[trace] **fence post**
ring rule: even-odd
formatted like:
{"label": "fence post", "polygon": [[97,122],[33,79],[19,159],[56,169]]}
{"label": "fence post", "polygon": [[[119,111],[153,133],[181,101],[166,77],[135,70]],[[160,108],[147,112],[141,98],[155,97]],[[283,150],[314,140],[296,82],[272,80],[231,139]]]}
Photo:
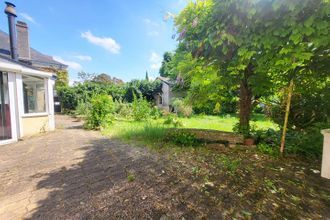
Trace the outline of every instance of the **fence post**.
{"label": "fence post", "polygon": [[330,129],[326,129],[321,131],[321,132],[324,136],[323,154],[322,159],[321,177],[323,177],[329,179],[330,179]]}

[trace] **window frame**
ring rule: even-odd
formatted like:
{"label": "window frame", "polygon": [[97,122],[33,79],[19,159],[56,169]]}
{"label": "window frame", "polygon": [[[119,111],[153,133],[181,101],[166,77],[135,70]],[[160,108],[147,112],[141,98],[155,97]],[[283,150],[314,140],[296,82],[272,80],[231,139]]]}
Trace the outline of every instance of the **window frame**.
{"label": "window frame", "polygon": [[[22,78],[21,83],[22,89],[21,93],[22,99],[22,105],[23,103],[22,110],[23,112],[22,117],[25,118],[32,117],[47,116],[49,115],[49,111],[48,104],[49,103],[48,96],[48,78],[27,74],[22,74]],[[24,76],[36,78],[42,79],[44,81],[45,101],[45,111],[43,112],[25,113],[24,100],[25,102],[24,95]]]}

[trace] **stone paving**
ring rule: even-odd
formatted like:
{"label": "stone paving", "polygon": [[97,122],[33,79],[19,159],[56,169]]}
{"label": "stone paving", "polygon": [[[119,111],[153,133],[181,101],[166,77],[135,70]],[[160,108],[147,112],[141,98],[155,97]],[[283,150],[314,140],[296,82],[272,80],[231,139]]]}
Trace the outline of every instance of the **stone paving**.
{"label": "stone paving", "polygon": [[[171,216],[177,217],[193,215],[203,212],[203,205],[199,205],[199,210],[193,209],[192,205],[198,196],[196,189],[188,182],[183,181],[177,176],[173,175],[176,171],[180,175],[186,175],[177,171],[175,167],[168,168],[166,159],[156,154],[152,154],[145,148],[131,147],[125,144],[115,142],[104,137],[98,132],[82,130],[80,122],[66,116],[57,116],[57,130],[52,132],[27,139],[11,145],[0,146],[0,219],[98,219],[133,219],[155,219],[164,218],[167,212],[175,209],[177,214]],[[177,196],[186,198],[187,204],[182,204],[176,200]],[[128,181],[128,175],[136,177],[134,181]]]}

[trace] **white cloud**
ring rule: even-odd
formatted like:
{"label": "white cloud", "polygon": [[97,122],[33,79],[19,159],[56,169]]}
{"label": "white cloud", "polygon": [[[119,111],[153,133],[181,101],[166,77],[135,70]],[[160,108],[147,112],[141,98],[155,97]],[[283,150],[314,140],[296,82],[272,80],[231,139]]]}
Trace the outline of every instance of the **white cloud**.
{"label": "white cloud", "polygon": [[159,32],[157,31],[151,31],[147,33],[148,36],[155,37],[159,36]]}
{"label": "white cloud", "polygon": [[161,65],[161,63],[154,63],[156,64],[151,64],[150,68],[153,70],[157,70],[160,69]]}
{"label": "white cloud", "polygon": [[20,13],[20,17],[21,16],[26,20],[34,24],[38,24],[37,23],[33,17],[26,13]]}
{"label": "white cloud", "polygon": [[150,63],[151,63],[150,68],[153,70],[157,70],[161,67],[162,57],[158,54],[156,52],[152,52],[149,59]]}
{"label": "white cloud", "polygon": [[160,62],[161,62],[162,58],[161,57],[158,53],[154,52],[152,52],[150,56],[149,61],[153,63]]}
{"label": "white cloud", "polygon": [[81,64],[78,63],[73,61],[64,60],[62,57],[58,56],[53,56],[53,58],[54,60],[62,63],[69,66],[69,68],[73,69],[74,70],[82,70],[82,68]]}
{"label": "white cloud", "polygon": [[87,55],[78,55],[74,56],[74,57],[82,61],[92,61],[92,57]]}
{"label": "white cloud", "polygon": [[117,54],[121,51],[120,50],[121,46],[113,39],[109,37],[98,37],[94,35],[89,31],[87,31],[82,33],[81,32],[81,37],[88,40],[91,43],[95,45],[100,46],[112,53]]}
{"label": "white cloud", "polygon": [[143,19],[143,22],[148,25],[156,27],[159,27],[160,26],[159,23],[153,21],[147,18]]}

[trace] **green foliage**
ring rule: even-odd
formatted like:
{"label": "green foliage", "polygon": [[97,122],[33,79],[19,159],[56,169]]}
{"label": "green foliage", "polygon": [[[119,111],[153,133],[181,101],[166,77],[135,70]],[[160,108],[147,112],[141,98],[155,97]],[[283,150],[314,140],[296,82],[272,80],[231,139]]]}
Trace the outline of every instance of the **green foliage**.
{"label": "green foliage", "polygon": [[149,101],[150,102],[154,100],[155,95],[161,92],[161,83],[158,81],[138,80],[132,80],[131,82],[127,83],[125,89],[124,100],[128,102],[133,102],[134,96],[135,95],[138,97],[142,97]]}
{"label": "green foliage", "polygon": [[140,121],[148,119],[151,115],[152,111],[152,109],[149,102],[145,99],[141,97],[142,98],[137,98],[135,94],[133,95],[134,99],[132,103],[132,105],[133,115],[132,115],[134,120],[136,121]]}
{"label": "green foliage", "polygon": [[213,110],[213,113],[216,114],[220,114],[221,110],[221,104],[218,102],[217,102]]}
{"label": "green foliage", "polygon": [[165,52],[163,56],[163,59],[161,67],[159,71],[160,75],[160,76],[164,77],[168,77],[172,75],[173,70],[172,63],[173,54],[169,52]]}
{"label": "green foliage", "polygon": [[115,107],[113,108],[116,110],[114,110],[117,117],[122,118],[129,119],[133,118],[133,112],[132,105],[133,104],[124,102],[121,100],[117,100],[119,101],[115,101],[114,104]]}
{"label": "green foliage", "polygon": [[166,125],[171,125],[175,127],[179,127],[183,126],[183,124],[181,120],[175,115],[170,114],[166,116],[164,121],[163,124]]}
{"label": "green foliage", "polygon": [[61,70],[56,72],[56,76],[57,78],[55,82],[55,88],[62,87],[67,87],[69,84],[69,78],[68,71],[66,70]]}
{"label": "green foliage", "polygon": [[85,123],[86,128],[91,129],[97,129],[101,127],[102,126],[108,126],[109,123],[111,123],[112,117],[112,115],[114,111],[114,104],[111,96],[107,95],[96,95],[92,97],[90,104],[90,109],[86,118],[86,125]]}
{"label": "green foliage", "polygon": [[136,178],[137,177],[133,174],[135,173],[128,172],[127,174],[127,178],[128,182],[133,182]]}
{"label": "green foliage", "polygon": [[62,107],[65,110],[74,110],[76,107],[78,103],[78,100],[77,95],[74,88],[72,87],[57,87],[57,93],[60,99]]}
{"label": "green foliage", "polygon": [[175,129],[177,130],[172,130],[167,133],[165,139],[165,141],[170,142],[176,145],[181,146],[191,146],[195,147],[201,144],[200,143],[200,142],[194,134],[188,131],[181,130],[179,129]]}
{"label": "green foliage", "polygon": [[90,112],[91,107],[90,103],[86,103],[82,101],[78,101],[78,104],[74,112],[76,116],[85,116],[89,115],[89,110]]}
{"label": "green foliage", "polygon": [[[187,75],[185,79],[188,83],[189,89],[202,90],[190,94],[217,94],[204,91],[209,88],[215,91],[219,85],[234,91],[240,86],[240,101],[245,101],[240,107],[240,126],[249,128],[249,118],[253,101],[272,95],[283,88],[293,78],[295,82],[298,81],[298,88],[308,88],[309,82],[317,82],[321,84],[329,79],[329,52],[330,40],[329,35],[330,25],[327,21],[330,9],[330,2],[326,0],[294,0],[290,1],[274,0],[270,1],[236,0],[222,1],[204,0],[189,3],[175,19],[179,43],[177,51],[174,57],[181,57],[174,68],[181,69],[180,74]],[[209,81],[209,86],[194,86],[203,83]],[[298,94],[307,94],[299,91]],[[310,94],[316,91],[312,89]]]}
{"label": "green foliage", "polygon": [[[323,136],[320,132],[323,129],[330,127],[330,123],[317,123],[311,125],[307,128],[303,130],[292,129],[288,130],[286,141],[286,153],[290,155],[298,155],[304,157],[308,159],[320,158],[322,154]],[[264,153],[269,154],[274,156],[278,155],[281,137],[281,130],[277,131],[269,129],[265,131],[260,130],[255,132],[256,142],[257,142],[258,150]]]}
{"label": "green foliage", "polygon": [[188,106],[182,99],[175,98],[177,99],[172,100],[172,105],[176,114],[180,115],[178,116],[190,117],[192,114],[193,113],[192,108],[189,104]]}
{"label": "green foliage", "polygon": [[217,157],[217,161],[222,164],[222,166],[226,169],[229,174],[234,174],[238,168],[240,164],[240,160],[239,159],[235,159],[229,158],[229,157],[225,155],[222,155]]}
{"label": "green foliage", "polygon": [[105,84],[123,84],[124,82],[120,79],[118,79],[115,77],[112,78],[112,77],[104,73],[97,75],[93,77],[91,81],[96,83]]}
{"label": "green foliage", "polygon": [[163,140],[166,132],[166,128],[162,125],[159,123],[155,123],[143,121],[144,122],[138,121],[114,121],[114,123],[110,126],[103,130],[104,132],[114,138],[117,138],[129,141],[133,140],[134,141],[141,141],[145,143],[158,143],[162,140]]}
{"label": "green foliage", "polygon": [[268,145],[264,143],[261,143],[257,145],[257,150],[262,153],[272,156],[279,156],[279,148],[277,147],[273,147],[275,146]]}
{"label": "green foliage", "polygon": [[288,132],[287,141],[286,145],[287,153],[296,155],[300,155],[307,158],[311,159],[316,158],[320,158],[322,154],[323,140],[323,136],[320,131],[323,129],[328,128],[330,127],[330,124],[326,123],[317,123],[312,125],[308,128],[302,131],[298,130],[291,130]]}
{"label": "green foliage", "polygon": [[[330,76],[328,81],[320,82],[314,84],[311,79],[304,83],[299,83],[299,81],[296,81],[296,87],[298,87],[292,97],[291,106],[288,124],[289,128],[299,129],[303,129],[307,128],[311,125],[317,123],[326,123],[330,115]],[[268,101],[269,116],[277,123],[282,126],[283,124],[283,116],[285,109],[285,104],[286,96],[283,92],[274,97]],[[308,84],[309,88],[304,84]]]}
{"label": "green foliage", "polygon": [[76,109],[77,106],[79,101],[86,103],[90,102],[91,98],[96,95],[101,94],[110,95],[114,100],[118,100],[123,97],[123,95],[125,91],[123,86],[122,85],[118,85],[112,84],[111,85],[92,82],[86,81],[87,82],[77,84],[73,87],[59,87],[57,88],[57,92],[61,102],[62,106],[63,109],[71,111]]}

